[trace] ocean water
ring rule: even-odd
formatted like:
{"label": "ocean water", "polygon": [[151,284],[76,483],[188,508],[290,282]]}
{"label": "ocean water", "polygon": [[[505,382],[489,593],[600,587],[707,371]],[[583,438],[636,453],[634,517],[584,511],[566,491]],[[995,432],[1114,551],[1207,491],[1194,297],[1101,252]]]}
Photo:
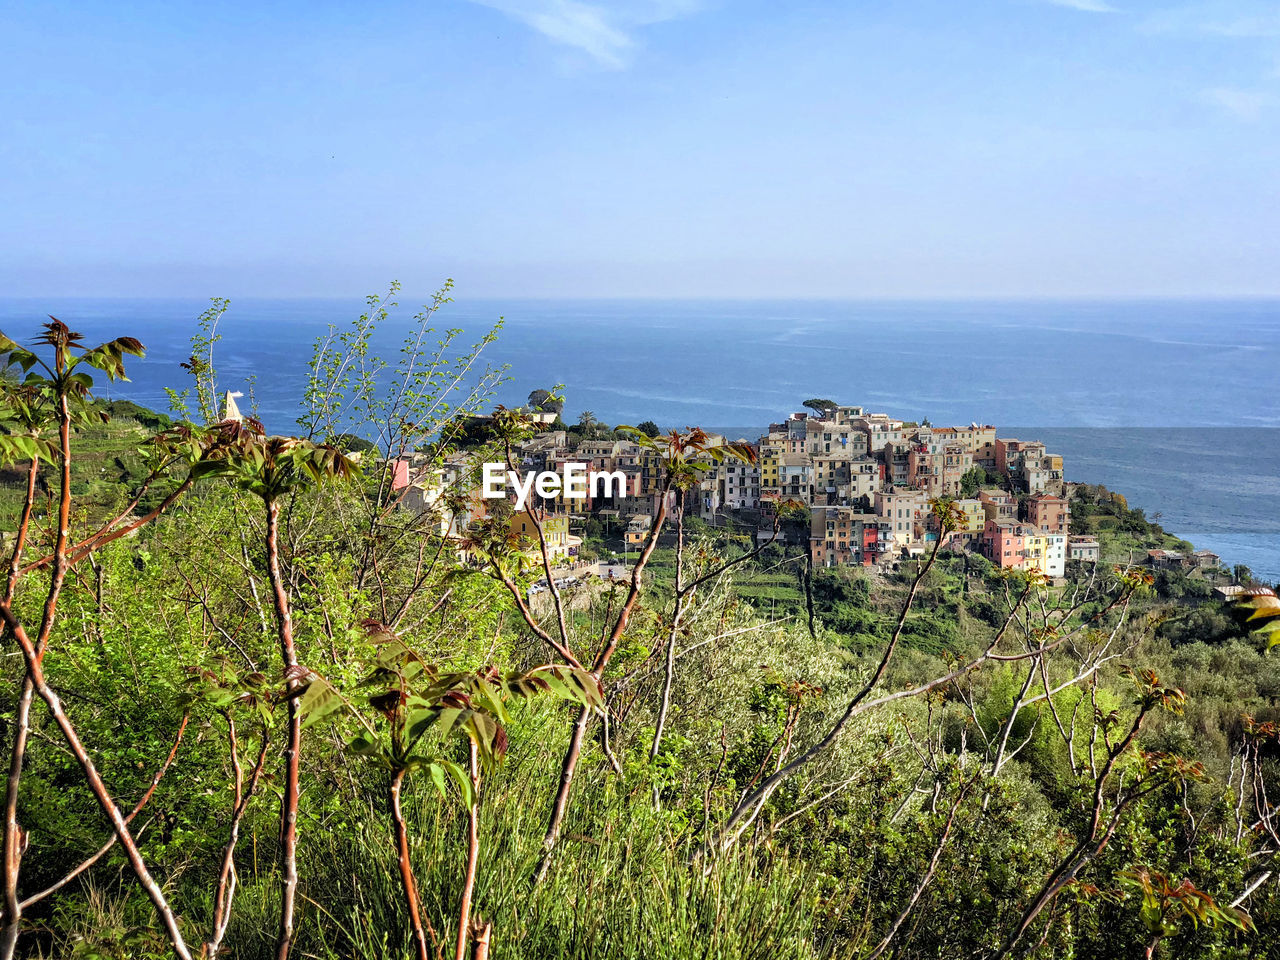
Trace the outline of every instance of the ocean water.
{"label": "ocean water", "polygon": [[[497,399],[509,405],[522,403],[531,389],[564,384],[567,420],[588,409],[608,424],[652,419],[665,427],[695,424],[749,438],[811,397],[824,397],[934,424],[993,422],[1003,435],[1044,439],[1065,458],[1068,479],[1105,484],[1161,520],[1167,529],[1271,581],[1280,580],[1280,300],[859,302],[843,301],[507,301],[458,301],[438,314],[439,327],[462,327],[469,343],[504,316],[504,330],[484,357],[510,370]],[[233,302],[220,327],[223,337],[215,356],[223,389],[243,389],[253,376],[259,413],[269,429],[285,433],[293,426],[314,340],[332,324],[347,325],[364,307],[356,300],[245,300]],[[49,300],[0,300],[0,330],[20,340],[32,337],[45,314],[54,314],[93,339],[132,334],[148,345],[148,358],[130,365],[131,381],[101,391],[165,410],[164,387],[186,385],[179,363],[188,356],[195,318],[207,304],[197,300]],[[376,346],[392,356],[411,322],[414,301],[405,297]]]}

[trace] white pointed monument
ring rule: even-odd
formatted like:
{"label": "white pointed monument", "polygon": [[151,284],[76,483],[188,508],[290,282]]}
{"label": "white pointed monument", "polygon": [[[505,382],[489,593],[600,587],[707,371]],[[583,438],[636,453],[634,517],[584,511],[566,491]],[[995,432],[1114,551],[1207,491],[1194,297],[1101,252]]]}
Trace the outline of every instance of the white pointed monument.
{"label": "white pointed monument", "polygon": [[229,391],[225,394],[223,405],[223,410],[222,421],[231,421],[242,422],[246,419],[240,411],[236,402],[236,398],[243,396],[243,393],[238,391],[235,392]]}

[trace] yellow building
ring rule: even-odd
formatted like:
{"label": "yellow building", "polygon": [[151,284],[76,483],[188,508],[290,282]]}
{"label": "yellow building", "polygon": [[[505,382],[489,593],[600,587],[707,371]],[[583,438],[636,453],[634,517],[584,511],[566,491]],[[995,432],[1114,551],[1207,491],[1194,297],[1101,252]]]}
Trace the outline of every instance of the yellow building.
{"label": "yellow building", "polygon": [[642,476],[642,486],[640,491],[641,495],[650,495],[658,493],[661,489],[664,478],[665,469],[663,463],[665,453],[656,449],[642,448],[639,452],[638,458]]}
{"label": "yellow building", "polygon": [[989,425],[979,425],[975,423],[965,427],[943,427],[933,428],[933,434],[942,442],[952,441],[960,443],[968,452],[976,454],[985,447],[994,447],[996,427]]}
{"label": "yellow building", "polygon": [[[581,538],[569,534],[569,519],[567,515],[550,515],[540,518],[548,553],[554,559],[576,555],[577,549],[581,544]],[[510,522],[510,527],[513,534],[527,542],[528,548],[536,552],[540,551],[537,528],[526,512],[520,512],[513,515]]]}
{"label": "yellow building", "polygon": [[964,516],[964,521],[959,528],[968,534],[979,534],[987,524],[987,512],[982,507],[982,501],[975,497],[971,499],[951,500]]}
{"label": "yellow building", "polygon": [[1048,574],[1047,545],[1047,539],[1044,535],[1037,533],[1029,533],[1024,539],[1024,559],[1021,567],[1028,570],[1036,570]]}
{"label": "yellow building", "polygon": [[[969,534],[981,534],[985,528],[986,514],[982,501],[976,498],[958,499],[951,502],[956,509],[958,523],[957,532]],[[960,515],[964,516],[962,521]]]}
{"label": "yellow building", "polygon": [[780,476],[779,469],[781,462],[782,452],[776,447],[766,447],[762,446],[760,451],[759,458],[761,477],[761,494],[771,493],[776,494],[780,491]]}
{"label": "yellow building", "polygon": [[653,518],[647,515],[633,515],[629,519],[625,535],[625,541],[628,546],[641,546],[647,539],[652,526]]}

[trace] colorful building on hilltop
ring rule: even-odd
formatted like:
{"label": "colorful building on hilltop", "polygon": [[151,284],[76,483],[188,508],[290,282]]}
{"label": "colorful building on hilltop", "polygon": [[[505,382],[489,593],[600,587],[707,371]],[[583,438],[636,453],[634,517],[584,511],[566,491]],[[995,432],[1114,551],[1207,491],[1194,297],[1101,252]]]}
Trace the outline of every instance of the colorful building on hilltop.
{"label": "colorful building on hilltop", "polygon": [[1044,533],[1068,534],[1070,513],[1068,500],[1046,493],[1039,493],[1026,501],[1026,519],[1029,525]]}
{"label": "colorful building on hilltop", "polygon": [[1025,556],[1026,538],[1026,528],[1012,520],[988,519],[985,524],[983,542],[983,553],[995,564],[1003,569],[1015,569],[1021,567]]}
{"label": "colorful building on hilltop", "polygon": [[1027,493],[1034,494],[1045,492],[1060,494],[1063,489],[1063,461],[1062,456],[1048,453],[1042,441],[1026,441],[1010,438],[996,438],[995,443],[995,472],[1009,477]]}
{"label": "colorful building on hilltop", "polygon": [[978,498],[983,507],[986,519],[1002,521],[1017,521],[1017,500],[1013,496],[1000,492],[983,490],[979,492]]}
{"label": "colorful building on hilltop", "polygon": [[[542,526],[543,534],[549,556],[554,560],[563,560],[577,555],[582,539],[569,533],[569,517],[564,514],[548,514],[538,518],[538,523]],[[538,536],[537,527],[526,511],[521,511],[511,515],[510,528],[513,534],[520,539],[524,549],[540,552],[541,547]]]}
{"label": "colorful building on hilltop", "polygon": [[943,427],[933,428],[933,434],[943,442],[957,442],[976,459],[980,453],[989,448],[994,463],[994,447],[996,430],[995,426],[972,423],[966,427]]}
{"label": "colorful building on hilltop", "polygon": [[886,525],[887,549],[882,549],[882,553],[908,548],[925,540],[925,527],[928,510],[928,499],[922,491],[905,488],[895,488],[887,491],[878,491],[873,500],[873,511]]}
{"label": "colorful building on hilltop", "polygon": [[874,453],[883,450],[886,444],[900,441],[903,437],[902,431],[903,423],[884,414],[860,414],[850,418],[848,422],[867,436],[867,452]]}
{"label": "colorful building on hilltop", "polygon": [[398,493],[406,488],[410,485],[410,461],[406,458],[399,458],[393,463],[391,471],[391,489],[393,493]]}
{"label": "colorful building on hilltop", "polygon": [[931,432],[929,439],[908,445],[908,483],[924,491],[932,498],[955,497],[960,493],[961,481],[964,475],[973,465],[973,456],[962,444],[952,441],[941,441]]}
{"label": "colorful building on hilltop", "polygon": [[1037,570],[1050,577],[1060,577],[1064,576],[1067,547],[1067,538],[1065,534],[1045,534],[1019,521],[987,519],[983,537],[983,553],[994,563],[1004,569]]}
{"label": "colorful building on hilltop", "polygon": [[[943,546],[953,549],[980,549],[986,525],[986,512],[982,502],[977,497],[951,500],[953,516],[956,522],[956,528],[945,537]],[[930,526],[936,530],[940,530],[940,522],[935,517],[930,519]]]}
{"label": "colorful building on hilltop", "polygon": [[868,566],[875,562],[879,553],[880,518],[873,513],[864,512],[857,508],[846,507],[815,507],[811,512],[810,548],[813,563],[825,567],[855,565]]}
{"label": "colorful building on hilltop", "polygon": [[771,438],[761,442],[759,454],[760,474],[760,487],[762,496],[766,494],[778,495],[780,488],[780,470],[782,450]]}
{"label": "colorful building on hilltop", "polygon": [[886,484],[894,485],[910,485],[912,480],[911,469],[911,442],[904,440],[889,440],[880,451],[884,467]]}
{"label": "colorful building on hilltop", "polygon": [[487,516],[491,502],[482,497],[477,478],[480,464],[472,455],[456,454],[441,461],[435,461],[423,456],[416,465],[410,457],[410,482],[400,490],[395,501],[397,508],[421,516],[425,515],[428,522],[422,529],[432,535],[458,540],[463,538],[471,524]]}
{"label": "colorful building on hilltop", "polygon": [[1024,543],[1024,556],[1022,568],[1028,570],[1037,570],[1049,577],[1058,578],[1065,574],[1066,546],[1066,534],[1047,534],[1028,528]]}
{"label": "colorful building on hilltop", "polygon": [[778,493],[785,498],[795,499],[805,503],[812,502],[814,486],[814,469],[812,459],[804,454],[785,454],[780,457],[778,468]]}
{"label": "colorful building on hilltop", "polygon": [[1070,536],[1068,542],[1068,559],[1086,563],[1097,563],[1101,557],[1101,551],[1100,544],[1097,538],[1092,536]]}
{"label": "colorful building on hilltop", "polygon": [[637,514],[629,517],[624,537],[625,542],[629,547],[642,545],[648,536],[653,524],[653,517],[648,514]]}
{"label": "colorful building on hilltop", "polygon": [[842,456],[847,459],[865,455],[868,451],[867,436],[851,424],[834,423],[830,421],[810,419],[806,421],[805,452],[813,456]]}
{"label": "colorful building on hilltop", "polygon": [[749,464],[730,459],[719,465],[717,472],[717,479],[721,485],[721,498],[725,507],[735,510],[758,510],[761,494],[761,468],[758,462]]}

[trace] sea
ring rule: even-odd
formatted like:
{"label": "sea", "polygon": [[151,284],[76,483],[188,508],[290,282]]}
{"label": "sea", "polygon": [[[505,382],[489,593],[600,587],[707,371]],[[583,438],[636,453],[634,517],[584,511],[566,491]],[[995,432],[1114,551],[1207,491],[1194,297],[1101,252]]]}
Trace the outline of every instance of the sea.
{"label": "sea", "polygon": [[[1001,436],[1043,440],[1064,458],[1067,479],[1107,485],[1179,537],[1220,554],[1227,565],[1247,565],[1257,579],[1280,582],[1280,300],[933,301],[511,300],[449,302],[433,317],[437,330],[460,328],[459,343],[471,344],[502,319],[500,334],[483,352],[481,363],[507,369],[494,401],[518,406],[533,389],[562,386],[570,423],[585,409],[609,425],[652,420],[664,428],[698,426],[750,440],[810,398],[825,398],[936,425],[993,423]],[[345,328],[365,310],[363,299],[235,299],[222,317],[214,356],[221,390],[243,390],[270,431],[293,430],[314,344],[331,326]],[[129,383],[99,383],[99,393],[166,411],[166,388],[190,385],[180,363],[190,355],[195,322],[208,300],[76,299],[0,299],[0,330],[21,342],[31,338],[49,313],[95,341],[128,334],[144,341],[147,358],[129,363]],[[393,362],[421,301],[403,295],[375,339],[374,348]]]}

